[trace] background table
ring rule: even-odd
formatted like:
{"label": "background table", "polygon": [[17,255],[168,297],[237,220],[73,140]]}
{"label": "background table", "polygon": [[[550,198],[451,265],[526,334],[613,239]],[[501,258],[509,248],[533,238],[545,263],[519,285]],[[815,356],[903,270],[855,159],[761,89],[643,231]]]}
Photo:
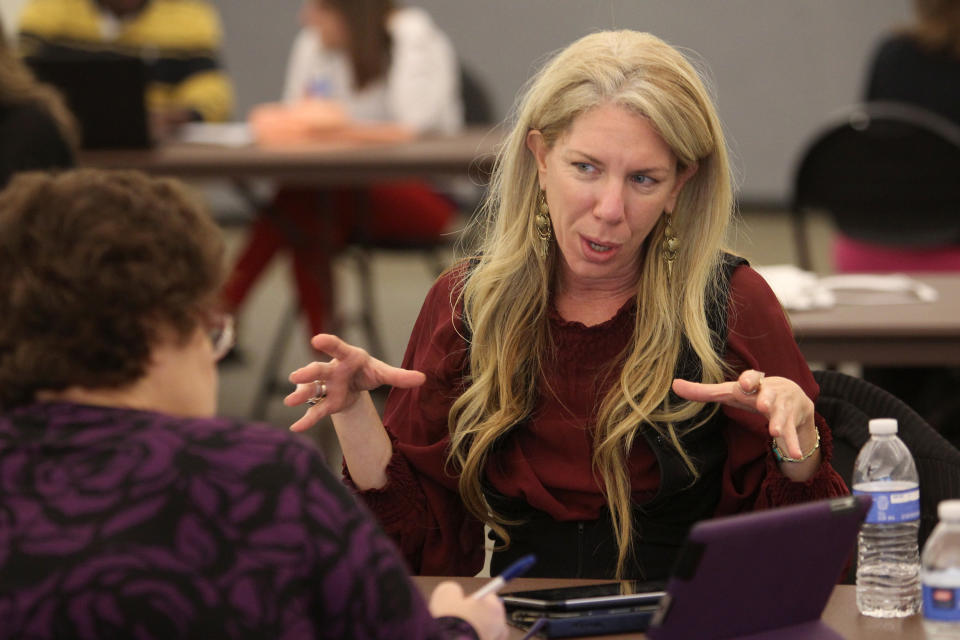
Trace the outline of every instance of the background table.
{"label": "background table", "polygon": [[[848,640],[920,640],[926,637],[922,627],[922,619],[919,614],[903,619],[876,619],[860,615],[856,609],[855,598],[855,587],[847,585],[837,585],[823,615],[824,621]],[[506,590],[522,590],[595,583],[595,580],[568,580],[521,578],[510,583]],[[419,576],[413,579],[427,598],[436,585],[445,578]],[[466,592],[473,591],[487,581],[480,578],[452,578],[463,586]],[[645,634],[633,634],[595,636],[602,640],[620,640],[646,638]],[[523,631],[511,627],[510,640],[519,640],[523,635]]]}
{"label": "background table", "polygon": [[940,293],[938,301],[930,303],[868,305],[839,305],[831,309],[814,311],[796,311],[789,314],[797,341],[805,357],[811,361],[833,363],[848,361],[869,365],[960,365],[960,275],[944,274],[917,276],[918,279],[934,287]]}
{"label": "background table", "polygon": [[170,143],[146,150],[101,150],[81,152],[77,162],[82,166],[109,169],[136,169],[152,174],[195,180],[244,180],[262,178],[282,180],[286,184],[321,186],[363,185],[379,181],[469,174],[482,179],[492,165],[495,148],[503,140],[498,130],[482,127],[467,129],[459,134],[447,136],[428,136],[401,143],[328,143],[306,144],[280,148],[261,148],[256,146],[234,147],[180,143]]}
{"label": "background table", "polygon": [[[252,146],[235,148],[173,143],[147,150],[120,150],[86,151],[80,154],[79,164],[90,167],[139,169],[148,173],[198,180],[231,180],[238,183],[254,178],[279,179],[287,183],[319,186],[370,183],[382,180],[471,175],[478,182],[484,182],[492,166],[497,145],[502,141],[502,131],[486,128],[471,128],[458,135],[425,137],[408,142],[388,144],[321,144],[269,149]],[[841,305],[828,310],[792,312],[790,316],[800,348],[808,360],[831,363],[850,361],[870,365],[960,365],[960,275],[928,275],[920,278],[941,292],[938,302],[896,305]]]}

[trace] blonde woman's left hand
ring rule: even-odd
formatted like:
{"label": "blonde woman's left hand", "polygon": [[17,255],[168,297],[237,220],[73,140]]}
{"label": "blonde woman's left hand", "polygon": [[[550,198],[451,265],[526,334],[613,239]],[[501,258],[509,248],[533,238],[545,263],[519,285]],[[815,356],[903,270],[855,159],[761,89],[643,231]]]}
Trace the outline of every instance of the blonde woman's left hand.
{"label": "blonde woman's left hand", "polygon": [[736,381],[713,384],[698,383],[676,378],[672,385],[673,391],[684,399],[700,402],[715,402],[761,414],[767,418],[770,436],[778,439],[778,446],[790,457],[801,458],[806,451],[801,449],[801,439],[809,450],[816,438],[814,418],[814,404],[796,383],[784,377],[765,377],[763,373],[755,370],[745,370]]}

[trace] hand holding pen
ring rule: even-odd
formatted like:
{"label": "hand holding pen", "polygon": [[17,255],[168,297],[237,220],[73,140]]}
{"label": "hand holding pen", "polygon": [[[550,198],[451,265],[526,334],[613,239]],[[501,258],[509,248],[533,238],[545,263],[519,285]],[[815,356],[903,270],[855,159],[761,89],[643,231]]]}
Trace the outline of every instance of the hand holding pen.
{"label": "hand holding pen", "polygon": [[[525,573],[535,563],[536,559],[535,554],[529,554],[522,557],[507,567],[500,575],[493,579],[481,588],[472,594],[471,597],[477,599],[482,598],[489,594],[498,592],[508,581]],[[527,631],[522,640],[528,640],[534,636],[547,622],[546,618],[542,618],[534,623]]]}
{"label": "hand holding pen", "polygon": [[444,581],[435,588],[430,599],[430,611],[435,617],[454,616],[464,619],[472,626],[482,640],[506,640],[508,633],[503,602],[494,594],[511,579],[527,571],[534,562],[534,556],[526,556],[511,565],[501,574],[470,595],[464,595],[461,585],[453,581]]}

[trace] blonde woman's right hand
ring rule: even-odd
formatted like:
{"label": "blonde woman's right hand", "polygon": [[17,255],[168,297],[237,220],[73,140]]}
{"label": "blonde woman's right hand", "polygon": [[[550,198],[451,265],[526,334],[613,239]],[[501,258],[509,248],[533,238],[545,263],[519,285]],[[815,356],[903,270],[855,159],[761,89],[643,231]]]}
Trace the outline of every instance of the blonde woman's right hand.
{"label": "blonde woman's right hand", "polygon": [[460,585],[452,581],[446,581],[439,584],[432,593],[429,604],[429,610],[434,617],[455,616],[467,621],[474,629],[481,640],[505,640],[508,636],[508,630],[503,603],[496,594],[490,594],[480,599],[475,599],[464,593]]}
{"label": "blonde woman's right hand", "polygon": [[321,401],[309,407],[304,415],[289,428],[294,431],[302,431],[309,428],[323,417],[348,410],[356,403],[361,394],[385,384],[402,388],[410,388],[422,385],[426,378],[423,373],[391,366],[371,356],[363,349],[353,346],[330,334],[318,334],[312,338],[311,343],[316,350],[329,356],[330,360],[326,362],[313,362],[291,373],[288,379],[298,387],[283,400],[286,406],[295,406],[306,402],[317,395],[321,382],[326,394]]}

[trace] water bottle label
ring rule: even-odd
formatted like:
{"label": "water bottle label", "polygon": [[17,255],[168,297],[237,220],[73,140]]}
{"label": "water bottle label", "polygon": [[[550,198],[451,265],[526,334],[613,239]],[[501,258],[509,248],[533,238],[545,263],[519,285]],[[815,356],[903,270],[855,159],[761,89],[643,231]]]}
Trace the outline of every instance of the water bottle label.
{"label": "water bottle label", "polygon": [[930,586],[925,584],[923,588],[923,614],[926,619],[937,621],[953,621],[960,622],[960,589]]}
{"label": "water bottle label", "polygon": [[920,516],[919,495],[919,488],[914,485],[912,488],[895,491],[869,490],[854,488],[854,495],[866,494],[871,496],[873,501],[865,521],[869,524],[898,523],[918,520]]}

